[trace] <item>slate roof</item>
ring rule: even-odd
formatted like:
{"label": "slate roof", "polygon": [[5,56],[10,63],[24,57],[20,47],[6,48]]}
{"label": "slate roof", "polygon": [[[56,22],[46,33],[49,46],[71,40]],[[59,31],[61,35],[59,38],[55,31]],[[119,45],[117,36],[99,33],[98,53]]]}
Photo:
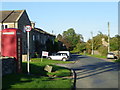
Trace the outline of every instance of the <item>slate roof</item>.
{"label": "slate roof", "polygon": [[19,20],[20,17],[25,10],[9,10],[7,11],[0,11],[0,15],[2,15],[2,18],[0,19],[0,23],[4,23],[17,22],[15,21]]}
{"label": "slate roof", "polygon": [[34,28],[34,30],[39,32],[45,34],[52,36],[56,37],[55,36],[55,35],[49,33],[39,28]]}
{"label": "slate roof", "polygon": [[[0,23],[6,23],[17,22],[22,14],[23,14],[23,12],[27,11],[25,10],[9,10],[5,11],[0,11],[0,15],[2,15],[2,19],[0,16]],[[55,35],[49,33],[44,31],[44,30],[37,28],[34,29],[34,30],[44,34],[50,35],[55,37]]]}

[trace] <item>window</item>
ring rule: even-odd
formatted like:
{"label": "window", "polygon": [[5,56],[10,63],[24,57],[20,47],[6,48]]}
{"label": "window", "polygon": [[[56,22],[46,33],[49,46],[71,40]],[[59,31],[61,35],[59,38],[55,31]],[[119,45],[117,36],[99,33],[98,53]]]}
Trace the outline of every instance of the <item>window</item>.
{"label": "window", "polygon": [[4,29],[8,28],[8,25],[2,25],[2,29]]}
{"label": "window", "polygon": [[40,38],[38,34],[37,38],[39,41]]}
{"label": "window", "polygon": [[5,29],[8,28],[8,25],[5,25]]}
{"label": "window", "polygon": [[24,34],[26,32],[25,27],[25,25],[23,30]]}
{"label": "window", "polygon": [[3,28],[1,29],[4,29],[4,25],[0,26]]}
{"label": "window", "polygon": [[35,41],[35,35],[33,35],[33,41]]}

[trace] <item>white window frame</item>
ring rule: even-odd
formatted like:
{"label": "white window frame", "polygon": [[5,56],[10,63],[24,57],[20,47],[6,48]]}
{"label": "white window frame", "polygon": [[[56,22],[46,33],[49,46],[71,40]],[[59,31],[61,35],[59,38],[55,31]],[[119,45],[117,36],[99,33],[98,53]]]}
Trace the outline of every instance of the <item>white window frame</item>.
{"label": "white window frame", "polygon": [[35,41],[35,35],[33,35],[33,41]]}
{"label": "white window frame", "polygon": [[[3,24],[1,26],[2,29],[6,29],[5,26],[7,25],[7,28],[9,28],[9,24]],[[2,28],[2,26],[3,26],[3,27]]]}

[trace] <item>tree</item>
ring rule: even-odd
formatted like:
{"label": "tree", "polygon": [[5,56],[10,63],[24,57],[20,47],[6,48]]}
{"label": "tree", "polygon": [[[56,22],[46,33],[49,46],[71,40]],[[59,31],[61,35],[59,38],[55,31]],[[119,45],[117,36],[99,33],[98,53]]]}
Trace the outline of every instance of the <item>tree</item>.
{"label": "tree", "polygon": [[86,49],[87,53],[91,54],[89,53],[91,53],[92,45],[91,39],[89,39],[86,43]]}
{"label": "tree", "polygon": [[120,45],[119,41],[120,43],[120,36],[119,35],[115,35],[115,37],[110,38],[110,50],[113,51],[118,50]]}
{"label": "tree", "polygon": [[63,39],[62,37],[63,40],[62,40],[64,44],[65,44],[68,49],[69,50],[73,50],[76,46],[77,43],[82,42],[83,38],[81,34],[76,34],[74,29],[72,28],[68,29],[68,30],[63,32],[63,37],[62,35]]}
{"label": "tree", "polygon": [[74,49],[75,52],[84,52],[82,51],[86,50],[86,43],[82,42],[83,43],[77,43],[75,48]]}
{"label": "tree", "polygon": [[100,32],[97,34],[98,35],[93,38],[94,43],[93,41],[94,45],[94,49],[97,50],[101,45],[102,47],[102,38],[104,38],[107,43],[107,37],[108,39],[107,35],[102,34],[102,32]]}
{"label": "tree", "polygon": [[[102,38],[104,38],[107,43],[108,36],[107,38],[107,35],[103,34],[101,33],[103,32],[98,32],[98,34],[97,35],[93,37],[93,47],[94,45],[93,49],[96,50],[100,49],[99,50],[99,52],[101,47],[103,51],[105,49],[106,50],[106,47],[103,46],[102,42]],[[91,48],[92,50],[91,46],[92,48],[92,40],[90,38],[86,43],[86,49],[88,53],[91,53]],[[106,52],[105,50],[105,54]],[[102,53],[102,52],[101,51],[101,53]]]}
{"label": "tree", "polygon": [[69,49],[70,51],[74,50],[83,51],[81,50],[85,49],[85,43],[83,43],[83,36],[81,34],[77,34],[73,28],[72,28],[68,29],[68,30],[63,32],[61,36],[61,34],[58,34],[57,39],[57,40],[62,42],[64,47],[65,45],[68,51]]}
{"label": "tree", "polygon": [[98,49],[98,51],[99,51],[101,55],[105,55],[106,56],[108,52],[107,49],[108,48],[104,46],[100,46]]}

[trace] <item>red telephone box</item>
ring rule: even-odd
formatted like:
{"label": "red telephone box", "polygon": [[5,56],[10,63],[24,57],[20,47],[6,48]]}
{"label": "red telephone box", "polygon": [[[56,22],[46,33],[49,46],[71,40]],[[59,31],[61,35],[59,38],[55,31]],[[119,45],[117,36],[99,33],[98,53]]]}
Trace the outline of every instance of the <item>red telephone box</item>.
{"label": "red telephone box", "polygon": [[3,29],[2,32],[2,56],[14,57],[17,63],[17,72],[21,72],[21,68],[22,64],[21,66],[22,62],[22,41],[21,37],[22,39],[22,34],[21,30],[13,28],[9,28],[7,29]]}

